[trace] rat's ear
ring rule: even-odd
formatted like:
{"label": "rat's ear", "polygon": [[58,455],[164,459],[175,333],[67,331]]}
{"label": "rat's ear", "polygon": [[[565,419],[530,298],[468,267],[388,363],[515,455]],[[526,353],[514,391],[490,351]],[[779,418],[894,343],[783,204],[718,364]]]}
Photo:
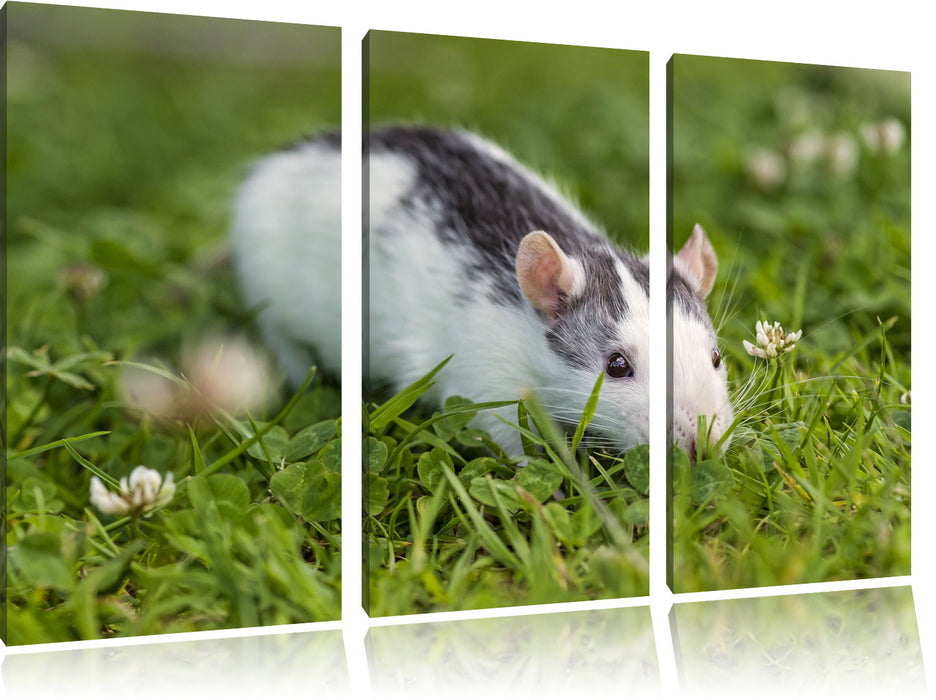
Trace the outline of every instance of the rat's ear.
{"label": "rat's ear", "polygon": [[516,273],[523,293],[533,306],[549,314],[550,320],[554,320],[558,312],[561,300],[565,297],[575,296],[580,288],[582,273],[580,265],[566,256],[560,247],[550,235],[542,231],[535,231],[526,235],[520,243],[516,256]]}
{"label": "rat's ear", "polygon": [[701,226],[696,223],[690,237],[675,258],[681,269],[695,289],[697,295],[702,299],[708,296],[712,288],[718,267],[717,258],[714,250]]}

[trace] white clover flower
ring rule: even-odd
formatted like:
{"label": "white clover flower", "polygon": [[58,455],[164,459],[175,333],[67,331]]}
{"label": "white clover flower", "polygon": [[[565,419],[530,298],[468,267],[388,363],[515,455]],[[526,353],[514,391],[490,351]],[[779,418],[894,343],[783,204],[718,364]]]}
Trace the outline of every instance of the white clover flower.
{"label": "white clover flower", "polygon": [[790,144],[788,153],[790,160],[797,165],[806,166],[814,162],[822,156],[826,147],[826,139],[824,134],[820,130],[813,128],[800,133]]}
{"label": "white clover flower", "polygon": [[879,127],[881,138],[882,149],[888,154],[896,153],[902,145],[905,137],[905,128],[902,122],[896,118],[891,117],[880,123]]}
{"label": "white clover flower", "polygon": [[786,162],[782,155],[768,149],[758,148],[750,152],[745,159],[745,167],[749,176],[758,187],[763,190],[771,190],[781,185],[786,178]]}
{"label": "white clover flower", "polygon": [[876,153],[880,152],[881,148],[881,137],[879,124],[871,122],[865,122],[860,127],[860,133],[862,140],[869,151]]}
{"label": "white clover flower", "polygon": [[756,334],[757,346],[745,340],[741,342],[748,354],[765,359],[773,359],[779,357],[782,353],[791,351],[802,335],[802,330],[790,334],[785,333],[778,322],[774,322],[773,325],[759,321],[756,324]]}
{"label": "white clover flower", "polygon": [[106,488],[97,476],[92,476],[90,484],[90,499],[92,504],[103,513],[121,516],[127,514],[148,516],[153,512],[171,502],[175,492],[174,478],[172,472],[167,473],[165,480],[157,470],[140,465],[133,470],[128,478],[124,476],[120,481],[120,493],[115,493]]}
{"label": "white clover flower", "polygon": [[833,172],[841,176],[848,176],[857,168],[859,152],[855,139],[846,133],[840,132],[829,137],[826,144],[826,150],[829,163]]}
{"label": "white clover flower", "polygon": [[905,137],[905,129],[902,122],[893,116],[876,123],[868,122],[862,125],[860,129],[861,137],[869,151],[876,153],[881,153],[892,155],[898,151],[902,145]]}

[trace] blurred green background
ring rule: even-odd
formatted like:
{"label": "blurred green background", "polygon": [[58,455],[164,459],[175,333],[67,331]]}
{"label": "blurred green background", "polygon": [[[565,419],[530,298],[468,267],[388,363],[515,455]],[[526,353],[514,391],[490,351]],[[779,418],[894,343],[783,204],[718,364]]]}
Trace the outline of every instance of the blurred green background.
{"label": "blurred green background", "polygon": [[388,123],[420,123],[471,130],[496,142],[523,163],[552,179],[619,243],[646,252],[648,242],[649,200],[649,54],[634,51],[373,31],[364,40],[371,60],[365,59],[365,93],[369,99],[367,116],[373,128]]}
{"label": "blurred green background", "polygon": [[[90,303],[83,331],[100,341],[127,336],[119,342],[126,353],[148,343],[167,349],[188,334],[201,333],[212,324],[210,304],[226,298],[233,305],[237,300],[194,278],[193,261],[204,259],[226,235],[234,191],[252,158],[322,128],[340,125],[339,30],[327,28],[13,3],[8,6],[10,34],[8,44],[7,179],[10,342],[44,343],[75,332],[57,280],[64,266],[85,261],[102,267],[109,276],[107,292]],[[220,286],[233,293],[229,277]],[[139,322],[157,316],[160,324]],[[47,309],[57,309],[65,315],[61,319]]]}
{"label": "blurred green background", "polygon": [[803,354],[816,347],[825,355],[849,349],[856,335],[876,327],[876,319],[900,318],[887,336],[895,351],[909,363],[910,335],[910,73],[799,64],[676,55],[672,60],[672,232],[674,250],[681,246],[697,221],[706,229],[718,255],[721,269],[708,305],[714,310],[729,292],[721,311],[734,316],[721,329],[726,348],[742,366],[750,366],[739,341],[752,338],[759,311],[789,330],[804,330]]}

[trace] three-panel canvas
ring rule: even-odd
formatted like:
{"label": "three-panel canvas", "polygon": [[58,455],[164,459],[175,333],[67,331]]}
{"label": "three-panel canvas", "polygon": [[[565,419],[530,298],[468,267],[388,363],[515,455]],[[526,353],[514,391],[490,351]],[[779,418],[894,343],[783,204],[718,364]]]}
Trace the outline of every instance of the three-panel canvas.
{"label": "three-panel canvas", "polygon": [[[363,134],[341,133],[341,31],[337,28],[9,3],[2,11],[6,68],[4,360],[5,570],[4,642],[10,646],[338,620],[342,609],[342,476],[361,481],[362,606],[370,617],[649,597],[654,576],[677,593],[899,576],[910,573],[910,73],[677,54],[666,66],[667,200],[665,246],[650,235],[650,58],[647,52],[371,30],[362,41]],[[363,234],[362,309],[342,304],[342,242]],[[342,162],[363,157],[361,193],[342,192]],[[350,344],[361,349],[363,387],[341,384]],[[342,201],[361,201],[363,232],[342,227]],[[363,313],[363,338],[341,337],[341,315]],[[674,636],[692,639],[692,612],[673,616]],[[361,396],[361,417],[341,414],[342,391]],[[342,446],[361,440],[363,464],[342,464]],[[374,653],[391,654],[396,644],[390,632],[374,635]],[[652,472],[665,469],[665,492],[650,491]],[[650,531],[653,499],[667,515]],[[651,340],[665,310],[665,343]]]}

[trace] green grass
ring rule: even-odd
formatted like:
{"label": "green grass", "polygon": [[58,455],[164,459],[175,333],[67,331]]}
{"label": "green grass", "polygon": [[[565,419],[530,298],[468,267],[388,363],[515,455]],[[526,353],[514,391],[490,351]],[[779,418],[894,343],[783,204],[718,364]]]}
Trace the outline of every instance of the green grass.
{"label": "green grass", "polygon": [[[337,619],[340,613],[340,400],[335,382],[319,377],[295,398],[279,381],[269,387],[270,406],[252,416],[179,409],[163,421],[129,406],[125,396],[131,361],[145,364],[149,374],[191,396],[181,375],[186,349],[216,336],[254,338],[251,312],[242,309],[231,268],[216,263],[226,234],[233,191],[252,158],[320,128],[339,123],[338,35],[316,29],[37,6],[12,5],[9,10],[8,192],[7,269],[6,543],[8,547],[6,620],[8,644],[21,644]],[[175,476],[174,501],[145,519],[104,515],[88,502],[92,472],[111,484],[140,464]],[[44,44],[45,30],[61,24],[77,36],[100,37],[91,47]],[[145,39],[155,28],[159,23],[164,49],[154,52]],[[194,30],[200,50],[173,39]]]}
{"label": "green grass", "polygon": [[[909,145],[906,140],[895,153],[874,152],[862,138],[862,127],[896,117],[909,133],[909,78],[906,74],[677,56],[675,62],[673,225],[676,249],[697,221],[706,229],[720,257],[719,277],[709,303],[726,359],[737,418],[725,455],[691,466],[678,450],[673,459],[674,524],[672,581],[677,592],[910,574],[910,232]],[[741,340],[753,341],[757,320],[779,321],[787,331],[804,331],[795,349],[774,362],[749,357]],[[824,153],[811,160],[797,157],[799,139],[812,132],[852,142],[856,159],[851,164]],[[784,165],[785,173],[774,179],[752,173],[749,159],[756,148],[771,151]]]}
{"label": "green grass", "polygon": [[[418,383],[412,390],[391,398],[377,392],[366,398],[368,471],[365,476],[366,604],[372,616],[646,595],[648,591],[648,449],[642,448],[622,459],[571,449],[576,434],[562,435],[531,402],[520,407],[516,423],[538,427],[546,442],[529,434],[524,445],[527,458],[511,457],[468,423],[480,406],[465,405],[465,400],[451,396],[441,412],[414,402],[426,385]],[[649,235],[648,56],[637,52],[380,32],[369,34],[367,121],[373,126],[404,121],[473,130],[498,143],[524,163],[547,175],[620,243],[645,252]]]}
{"label": "green grass", "polygon": [[649,448],[641,445],[622,458],[576,450],[596,406],[601,381],[599,377],[580,424],[570,437],[562,433],[533,399],[518,404],[517,430],[522,434],[525,456],[511,459],[486,433],[468,426],[477,413],[503,404],[475,404],[456,396],[447,400],[445,409],[415,424],[402,416],[427,388],[441,367],[371,411],[367,417],[369,432],[366,449],[368,467],[364,483],[366,519],[369,611],[374,616],[647,595],[648,587]]}

